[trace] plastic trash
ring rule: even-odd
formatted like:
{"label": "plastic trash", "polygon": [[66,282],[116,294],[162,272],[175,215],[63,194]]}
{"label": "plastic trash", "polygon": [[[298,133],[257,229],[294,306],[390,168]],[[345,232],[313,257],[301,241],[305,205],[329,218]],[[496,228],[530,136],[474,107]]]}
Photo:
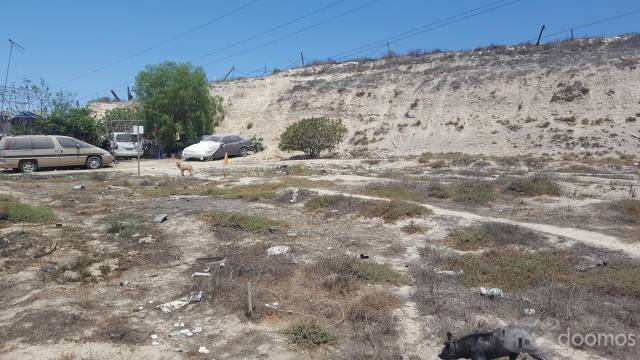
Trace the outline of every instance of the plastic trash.
{"label": "plastic trash", "polygon": [[154,223],[161,223],[167,220],[168,216],[168,214],[158,214],[153,220]]}
{"label": "plastic trash", "polygon": [[209,273],[207,272],[195,272],[190,276],[193,277],[208,277],[213,276]]}
{"label": "plastic trash", "polygon": [[193,292],[186,296],[157,306],[161,310],[165,313],[169,313],[173,311],[177,310],[191,303],[196,303],[201,301],[203,294],[201,290],[197,292]]}
{"label": "plastic trash", "polygon": [[523,311],[525,315],[531,316],[535,315],[536,312],[535,309],[529,308],[525,308]]}
{"label": "plastic trash", "polygon": [[435,272],[438,274],[442,274],[452,276],[456,276],[463,275],[465,271],[461,270],[457,271],[445,270],[439,270]]}
{"label": "plastic trash", "polygon": [[273,246],[267,249],[267,255],[280,255],[288,253],[288,252],[290,249],[290,247],[286,245],[275,245],[277,246]]}
{"label": "plastic trash", "polygon": [[200,346],[198,350],[198,353],[207,354],[210,352],[206,347],[202,346]]}
{"label": "plastic trash", "polygon": [[73,186],[73,189],[76,190],[84,190],[85,188],[85,186],[81,185],[77,185]]}
{"label": "plastic trash", "polygon": [[501,297],[504,296],[504,292],[502,289],[496,288],[488,288],[480,287],[479,289],[479,293],[484,296],[491,298]]}

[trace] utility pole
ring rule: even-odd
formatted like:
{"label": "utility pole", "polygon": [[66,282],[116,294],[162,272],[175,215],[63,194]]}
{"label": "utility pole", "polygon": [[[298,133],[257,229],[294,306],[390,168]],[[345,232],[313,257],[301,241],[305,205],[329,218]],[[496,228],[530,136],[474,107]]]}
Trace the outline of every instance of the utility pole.
{"label": "utility pole", "polygon": [[387,48],[387,56],[390,57],[391,55],[390,46],[389,42],[386,42]]}
{"label": "utility pole", "polygon": [[265,63],[264,68],[264,75],[266,78],[267,72],[267,68]]}
{"label": "utility pole", "polygon": [[304,55],[303,57],[303,53],[301,50],[300,54],[303,68],[305,66]]}
{"label": "utility pole", "polygon": [[26,49],[11,39],[7,39],[10,43],[10,49],[7,67],[6,70],[5,79],[4,83],[2,99],[0,107],[0,117],[3,112],[6,95],[6,92],[8,77],[10,66],[12,55],[12,51],[14,46],[22,50]]}
{"label": "utility pole", "polygon": [[540,31],[539,36],[537,41],[536,46],[539,46],[540,41],[544,30],[545,30],[545,25],[543,25]]}
{"label": "utility pole", "polygon": [[574,39],[574,32],[572,27],[571,29],[571,41],[575,40]]}

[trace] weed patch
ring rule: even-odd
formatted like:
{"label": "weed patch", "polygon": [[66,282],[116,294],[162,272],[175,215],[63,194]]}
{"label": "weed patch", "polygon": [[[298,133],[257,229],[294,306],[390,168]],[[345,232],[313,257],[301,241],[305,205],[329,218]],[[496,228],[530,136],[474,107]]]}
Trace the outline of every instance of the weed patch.
{"label": "weed patch", "polygon": [[532,231],[519,226],[501,223],[492,222],[456,229],[450,234],[447,241],[451,246],[459,250],[467,251],[471,251],[489,248],[502,248],[515,245],[524,246],[535,248],[540,246],[543,240],[540,235]]}
{"label": "weed patch", "polygon": [[24,204],[16,201],[10,197],[4,196],[0,201],[0,220],[5,220],[14,223],[37,223],[44,224],[53,222],[56,218],[54,213],[51,209],[45,208],[33,207],[27,204]]}
{"label": "weed patch", "polygon": [[630,199],[624,199],[613,202],[608,207],[615,212],[623,222],[635,224],[640,223],[640,200]]}
{"label": "weed patch", "polygon": [[119,213],[108,216],[105,220],[106,224],[106,229],[108,233],[116,234],[124,238],[131,238],[135,234],[140,233],[144,230],[143,219],[139,216],[134,214],[128,213]]}
{"label": "weed patch", "polygon": [[505,189],[506,191],[520,195],[527,196],[540,196],[544,195],[553,196],[558,196],[562,193],[559,185],[549,177],[542,175],[535,175],[530,177],[516,179],[509,182]]}
{"label": "weed patch", "polygon": [[232,212],[216,211],[205,216],[206,221],[215,228],[226,228],[244,231],[254,233],[264,233],[287,227],[288,225],[285,221],[275,220],[267,217],[256,215],[248,215]]}
{"label": "weed patch", "polygon": [[359,210],[359,215],[363,217],[370,218],[378,217],[383,219],[386,223],[391,223],[403,218],[412,217],[416,217],[422,215],[431,213],[431,210],[419,205],[399,200],[393,200],[389,201],[364,202]]}
{"label": "weed patch", "polygon": [[290,343],[305,348],[314,348],[327,343],[335,339],[335,335],[327,328],[319,324],[317,321],[313,320],[301,319],[290,324],[283,332]]}

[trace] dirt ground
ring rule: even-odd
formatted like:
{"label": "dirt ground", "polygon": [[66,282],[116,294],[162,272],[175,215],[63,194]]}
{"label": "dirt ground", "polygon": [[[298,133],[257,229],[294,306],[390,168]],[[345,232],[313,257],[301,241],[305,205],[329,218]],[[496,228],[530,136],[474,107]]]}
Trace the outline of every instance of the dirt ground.
{"label": "dirt ground", "polygon": [[[556,341],[564,331],[637,335],[640,324],[640,208],[631,194],[640,184],[638,164],[584,164],[555,160],[531,164],[521,159],[506,163],[496,159],[437,159],[419,162],[416,158],[280,161],[251,156],[231,159],[227,170],[221,161],[188,163],[194,167],[193,177],[181,177],[174,160],[143,160],[138,178],[136,161],[126,161],[97,171],[79,170],[44,171],[28,176],[8,172],[0,175],[0,196],[8,208],[18,203],[53,211],[53,217],[5,214],[0,219],[0,359],[436,359],[448,330],[456,336],[527,321],[543,324],[537,344],[552,359],[638,359],[639,346],[569,345]],[[167,313],[158,306],[187,296],[186,305]],[[479,287],[500,288],[504,295],[491,297],[480,295]],[[544,190],[527,186],[541,178]],[[167,220],[155,222],[156,216],[165,214]],[[248,287],[252,297],[249,311]]]}

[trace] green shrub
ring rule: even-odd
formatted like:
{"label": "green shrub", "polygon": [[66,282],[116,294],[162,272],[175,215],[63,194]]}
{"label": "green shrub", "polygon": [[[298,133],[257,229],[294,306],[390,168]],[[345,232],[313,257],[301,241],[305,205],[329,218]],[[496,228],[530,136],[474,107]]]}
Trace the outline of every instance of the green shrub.
{"label": "green shrub", "polygon": [[485,204],[496,199],[496,193],[495,186],[492,182],[484,181],[473,182],[471,181],[467,181],[449,186],[448,192],[452,197],[454,201],[462,203],[473,204]]}
{"label": "green shrub", "polygon": [[345,197],[341,195],[321,195],[308,200],[304,205],[305,209],[311,211],[315,211],[329,207],[336,204],[340,201],[344,199]]}
{"label": "green shrub", "polygon": [[[21,222],[30,223],[52,223],[56,218],[54,213],[51,209],[34,207],[16,201],[10,197],[3,197],[0,201],[0,220],[4,220],[15,223]],[[11,201],[4,201],[9,200]]]}
{"label": "green shrub", "polygon": [[425,230],[422,226],[415,224],[413,221],[408,224],[402,227],[401,230],[406,233],[409,234],[414,234],[419,233],[421,234],[425,232]]}
{"label": "green shrub", "polygon": [[548,177],[543,175],[535,175],[530,177],[515,179],[508,184],[505,190],[511,192],[521,195],[530,196],[540,196],[544,195],[555,196],[559,196],[561,192],[560,187],[558,184]]}
{"label": "green shrub", "polygon": [[324,151],[333,151],[341,141],[342,142],[347,131],[341,120],[337,119],[329,119],[323,118],[307,118],[289,125],[281,135],[278,147],[281,151],[303,151],[308,158],[317,158]]}
{"label": "green shrub", "polygon": [[217,211],[206,215],[206,221],[214,227],[229,228],[255,233],[263,233],[279,228],[286,227],[287,223],[283,221],[275,220],[263,216],[253,215],[248,215],[232,212]]}
{"label": "green shrub", "polygon": [[246,126],[247,131],[248,130],[252,129],[254,125],[253,122],[249,122]]}
{"label": "green shrub", "polygon": [[507,246],[516,245],[533,247],[537,247],[542,243],[542,239],[540,235],[528,229],[516,225],[494,222],[490,222],[479,225],[475,225],[456,229],[449,234],[447,241],[451,246],[459,250],[470,251],[493,247],[498,248],[503,248]]}
{"label": "green shrub", "polygon": [[122,237],[127,238],[131,238],[134,234],[139,233],[144,230],[142,225],[143,219],[139,216],[128,213],[119,213],[108,216],[105,221],[106,221],[107,227],[106,229],[108,233],[117,234]]}
{"label": "green shrub", "polygon": [[390,201],[375,201],[363,203],[359,211],[359,215],[367,218],[378,217],[382,218],[386,223],[394,222],[402,218],[409,217],[414,217],[432,212],[428,209],[420,205],[398,200],[392,200]]}
{"label": "green shrub", "polygon": [[336,338],[329,329],[317,323],[315,320],[302,319],[293,322],[283,331],[289,342],[298,346],[306,348],[313,348],[331,341]]}

